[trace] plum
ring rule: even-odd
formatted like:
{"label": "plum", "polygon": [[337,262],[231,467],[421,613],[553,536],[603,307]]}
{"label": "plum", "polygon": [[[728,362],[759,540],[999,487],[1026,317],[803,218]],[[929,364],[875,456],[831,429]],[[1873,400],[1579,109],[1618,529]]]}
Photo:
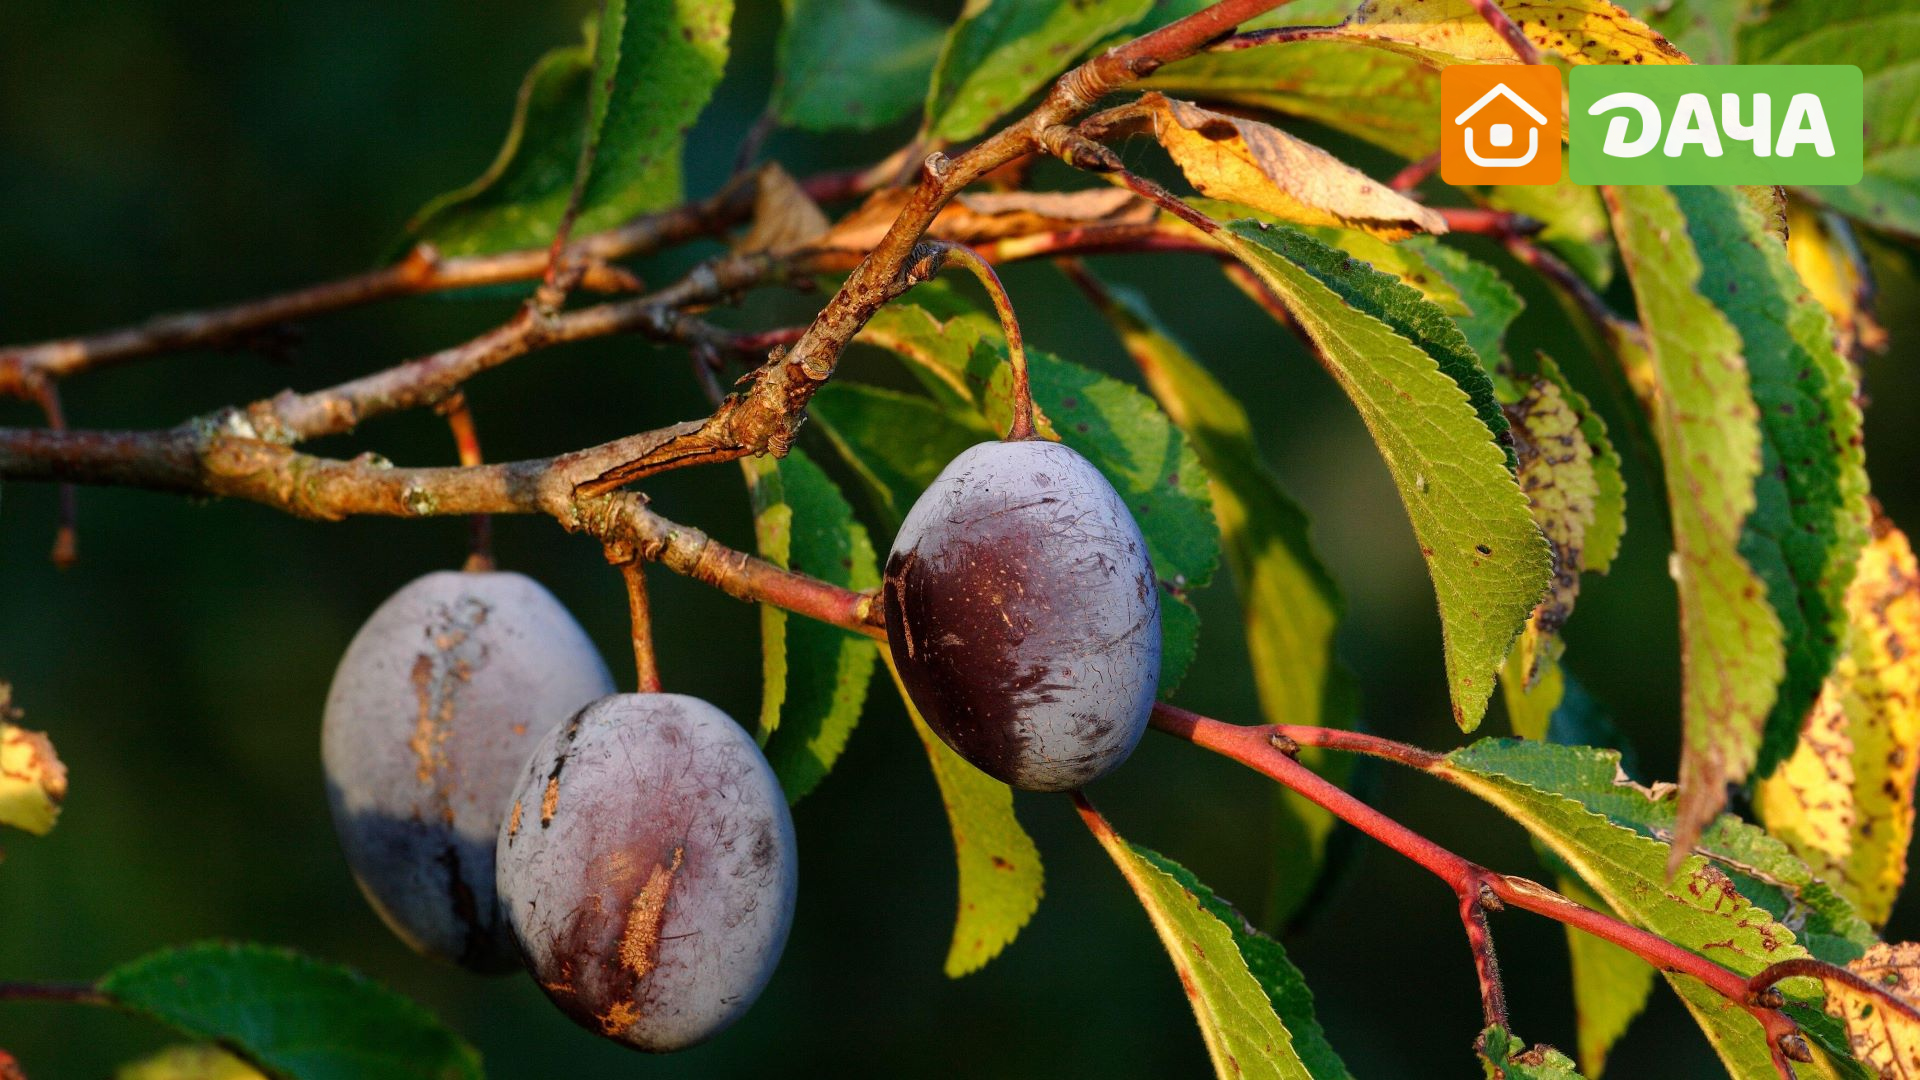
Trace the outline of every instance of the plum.
{"label": "plum", "polygon": [[495,905],[494,843],[521,768],[538,739],[586,704],[615,690],[605,664],[580,626],[545,588],[520,573],[438,572],[416,579],[389,598],[357,633],[338,666],[327,700],[322,731],[322,754],[333,821],[347,861],[365,896],[395,934],[417,951],[487,973],[511,971],[518,964],[517,951]]}
{"label": "plum", "polygon": [[649,1052],[669,1052],[703,1042],[738,1019],[764,989],[784,947],[794,910],[798,866],[792,820],[778,780],[754,741],[723,712],[702,700],[673,693],[615,695],[593,703],[541,741],[521,773],[497,846],[497,895],[529,969],[554,1003],[588,1030]]}
{"label": "plum", "polygon": [[1144,731],[1157,687],[1161,643],[1158,587],[1143,537],[1120,496],[1095,467],[1073,449],[1054,442],[1028,440],[978,444],[953,459],[915,503],[897,535],[885,568],[883,607],[891,652],[908,693],[930,727],[956,752],[980,769],[1017,788],[1040,791],[1072,790],[1110,772],[1129,756]]}

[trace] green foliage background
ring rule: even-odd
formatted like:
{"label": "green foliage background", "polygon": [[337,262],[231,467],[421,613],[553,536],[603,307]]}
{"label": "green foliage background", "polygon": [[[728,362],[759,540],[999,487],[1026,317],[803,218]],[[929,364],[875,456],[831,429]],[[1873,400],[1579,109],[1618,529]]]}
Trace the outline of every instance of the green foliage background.
{"label": "green foliage background", "polygon": [[[307,524],[240,503],[206,506],[132,492],[82,491],[81,566],[62,576],[48,564],[54,492],[22,485],[0,497],[0,665],[33,727],[51,730],[74,777],[61,828],[48,839],[9,838],[0,873],[0,971],[10,978],[88,979],[151,948],[215,936],[274,942],[358,967],[435,1010],[482,1051],[492,1076],[940,1075],[1014,1077],[1199,1075],[1205,1059],[1186,1004],[1144,917],[1064,799],[1019,795],[1018,809],[1048,859],[1048,895],[1032,925],[997,962],[959,982],[941,974],[955,897],[950,840],[925,759],[893,693],[877,691],[841,765],[797,810],[804,880],[792,945],[763,1001],[718,1043],[671,1059],[643,1060],[574,1029],[523,977],[484,982],[414,957],[382,928],[354,889],[327,823],[317,751],[319,710],[334,663],[365,614],[407,579],[460,560],[460,522]],[[573,40],[590,3],[339,3],[224,10],[167,0],[92,5],[11,0],[0,58],[0,339],[33,340],[304,283],[371,266],[426,197],[469,179],[491,158],[521,73],[547,47]],[[1105,276],[1144,289],[1165,321],[1245,402],[1272,467],[1313,516],[1315,540],[1349,598],[1341,646],[1376,731],[1440,749],[1455,746],[1431,591],[1400,502],[1352,407],[1296,344],[1196,255],[1096,259]],[[1413,866],[1357,844],[1337,894],[1284,940],[1315,992],[1321,1022],[1357,1076],[1472,1076],[1479,1007],[1449,893]],[[498,322],[512,299],[400,302],[317,321],[286,360],[202,352],[159,358],[73,381],[65,404],[83,427],[150,427],[291,385],[314,387],[458,340]],[[1654,473],[1629,452],[1630,532],[1614,572],[1585,581],[1568,662],[1638,744],[1647,777],[1672,777],[1678,743],[1675,622]],[[706,411],[682,353],[623,338],[543,353],[479,378],[468,388],[490,456],[549,454]],[[1115,826],[1250,909],[1270,890],[1269,785],[1244,770],[1156,737],[1096,794]],[[653,575],[667,683],[750,721],[759,709],[756,611],[670,574]],[[1912,368],[1920,303],[1910,263],[1877,257],[1894,349],[1869,363],[1868,455],[1878,494],[1897,523],[1920,525],[1920,398]],[[0,1043],[35,1077],[98,1076],[169,1039],[150,1023],[97,1010],[0,1004]],[[623,671],[625,601],[596,549],[539,519],[499,523],[501,561],[552,586]],[[711,190],[767,98],[778,5],[742,0],[727,78],[687,148],[688,190]],[[1474,859],[1526,873],[1534,857],[1521,831],[1464,795],[1408,774],[1383,787],[1364,769],[1357,783],[1389,811]],[[1575,1044],[1561,928],[1512,914],[1494,924],[1518,1032],[1565,1048]],[[1076,292],[1044,265],[1005,274],[1033,344],[1137,382],[1112,335]],[[1203,641],[1181,702],[1212,714],[1251,721],[1257,708],[1227,573],[1197,596]],[[1611,1076],[1715,1076],[1719,1066],[1673,997],[1661,994],[1611,1058]],[[671,474],[645,485],[665,514],[750,546],[749,502],[733,468]],[[1581,386],[1605,386],[1552,299],[1488,246],[1529,302],[1509,347],[1551,349]],[[910,135],[910,122],[860,137],[775,136],[769,151],[796,174],[877,159]],[[355,438],[401,462],[451,461],[443,425],[420,412],[373,423]],[[753,326],[803,320],[815,298],[756,295]],[[1393,167],[1379,152],[1326,132],[1310,133],[1330,150],[1383,176]],[[1910,899],[1887,930],[1889,941],[1920,936],[1920,905]],[[642,268],[658,283],[710,248],[693,248]],[[878,354],[856,349],[849,371],[885,380]],[[0,423],[36,423],[24,407],[0,402]],[[1618,401],[1599,400],[1615,432],[1629,430]],[[958,4],[916,5],[944,20]]]}

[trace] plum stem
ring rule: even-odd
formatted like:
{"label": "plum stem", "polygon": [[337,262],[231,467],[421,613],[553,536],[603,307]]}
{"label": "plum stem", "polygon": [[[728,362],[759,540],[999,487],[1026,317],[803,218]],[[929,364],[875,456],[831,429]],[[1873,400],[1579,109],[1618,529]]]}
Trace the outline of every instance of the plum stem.
{"label": "plum stem", "polygon": [[989,295],[1001,323],[1008,350],[1012,378],[1011,401],[1013,415],[1005,441],[1027,440],[1035,437],[1034,412],[1023,336],[1008,293],[992,265],[976,251],[966,245],[943,241],[939,250],[949,262],[956,263],[973,274]]}
{"label": "plum stem", "polygon": [[[645,558],[635,555],[618,562],[626,589],[630,616],[630,631],[635,663],[637,692],[644,694],[659,693],[662,686],[654,648],[649,599],[645,578]],[[619,553],[615,547],[608,547],[608,558],[613,562]]]}
{"label": "plum stem", "polygon": [[[463,391],[456,391],[438,407],[447,422],[455,442],[461,467],[476,467],[485,463],[472,411]],[[469,517],[469,554],[463,568],[468,572],[490,572],[496,568],[492,539],[492,521],[490,513],[475,513]]]}

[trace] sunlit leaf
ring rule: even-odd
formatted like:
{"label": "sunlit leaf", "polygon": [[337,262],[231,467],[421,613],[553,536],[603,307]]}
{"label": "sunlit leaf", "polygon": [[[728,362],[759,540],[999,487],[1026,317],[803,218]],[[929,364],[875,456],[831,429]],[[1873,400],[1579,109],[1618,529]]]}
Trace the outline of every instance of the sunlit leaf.
{"label": "sunlit leaf", "polygon": [[1310,1080],[1318,1075],[1308,1067],[1261,980],[1254,976],[1232,929],[1212,908],[1220,902],[1209,891],[1203,899],[1187,882],[1169,872],[1170,863],[1123,840],[1091,807],[1083,807],[1082,815],[1139,900],[1174,965],[1197,1020],[1217,1076],[1224,1080],[1271,1077]]}
{"label": "sunlit leaf", "polygon": [[1445,282],[1459,299],[1464,311],[1448,312],[1485,368],[1491,370],[1505,360],[1504,338],[1508,329],[1524,308],[1525,304],[1493,267],[1469,256],[1457,249],[1430,238],[1416,238],[1400,246],[1415,249],[1432,274]]}
{"label": "sunlit leaf", "polygon": [[[1835,981],[1827,985],[1827,1011],[1845,1024],[1851,1049],[1860,1060],[1870,1065],[1883,1077],[1908,1077],[1920,1072],[1920,1023],[1873,996]],[[1851,971],[1908,1003],[1920,1000],[1920,943],[1877,944],[1864,956],[1847,965]]]}
{"label": "sunlit leaf", "polygon": [[218,1042],[269,1074],[303,1080],[477,1080],[483,1075],[478,1054],[415,1003],[347,969],[315,961],[289,951],[249,945],[203,944],[160,951],[119,967],[100,980],[97,988],[125,1009],[149,1016],[192,1036]]}
{"label": "sunlit leaf", "polygon": [[0,825],[20,829],[35,835],[45,835],[54,827],[67,791],[67,773],[46,734],[19,727],[9,722],[20,714],[11,706],[11,687],[0,681]]}
{"label": "sunlit leaf", "polygon": [[[1351,727],[1357,694],[1351,676],[1334,656],[1334,640],[1343,604],[1333,579],[1311,546],[1307,517],[1263,464],[1250,419],[1242,405],[1153,318],[1142,298],[1127,289],[1111,289],[1112,303],[1105,311],[1157,400],[1190,440],[1210,479],[1213,507],[1241,604],[1249,659],[1264,718],[1269,722]],[[1289,789],[1279,789],[1279,823],[1284,839],[1275,845],[1281,859],[1267,917],[1281,923],[1297,911],[1317,880],[1335,820],[1327,811]],[[1323,771],[1330,763],[1307,747],[1301,759]]]}
{"label": "sunlit leaf", "polygon": [[1788,206],[1789,236],[1787,253],[1796,273],[1826,312],[1833,325],[1836,347],[1841,354],[1857,360],[1862,351],[1884,351],[1888,335],[1875,316],[1873,282],[1867,260],[1845,219],[1830,211],[1823,211],[1796,197]]}
{"label": "sunlit leaf", "polygon": [[1279,295],[1327,360],[1328,368],[1356,405],[1392,473],[1432,576],[1441,614],[1454,717],[1465,731],[1478,725],[1509,647],[1549,582],[1550,555],[1483,413],[1504,429],[1488,378],[1448,316],[1407,286],[1295,231],[1240,222],[1227,228],[1219,239]]}
{"label": "sunlit leaf", "polygon": [[[995,436],[984,420],[975,414],[959,412],[921,396],[856,383],[837,380],[819,389],[808,407],[814,429],[823,432],[867,485],[885,534],[895,533],[917,496],[947,463],[970,447]],[[903,430],[914,432],[912,439],[891,437]]]}
{"label": "sunlit leaf", "polygon": [[115,1070],[114,1080],[268,1080],[263,1074],[242,1060],[214,1045],[181,1045],[167,1048]]}
{"label": "sunlit leaf", "polygon": [[815,131],[868,130],[901,120],[920,108],[946,29],[937,19],[900,9],[885,0],[783,0],[784,16],[778,51],[779,80],[774,94],[773,113],[784,124]]}
{"label": "sunlit leaf", "polygon": [[[1669,846],[1650,836],[1655,819],[1673,825],[1676,809],[1669,793],[1618,781],[1618,756],[1615,752],[1490,738],[1449,754],[1433,772],[1495,805],[1541,841],[1620,916],[1747,977],[1783,959],[1811,955],[1796,933],[1743,891],[1732,866],[1743,865],[1749,871],[1794,873],[1797,861],[1776,841],[1732,817],[1720,818],[1702,838],[1703,850],[1717,855],[1688,854],[1668,875]],[[1731,1068],[1748,1076],[1752,1042],[1758,1040],[1766,1064],[1764,1033],[1745,1008],[1718,1009],[1716,998],[1683,975],[1668,976]],[[1870,930],[1832,892],[1808,877],[1803,863],[1794,900],[1821,901],[1829,956],[1857,955],[1861,948],[1842,933],[1871,942]],[[1819,1016],[1820,987],[1810,979],[1791,979],[1780,984],[1793,1007]],[[1767,859],[1764,871],[1755,866],[1754,859]],[[1813,941],[1812,925],[1802,931]],[[1765,884],[1742,874],[1753,885]]]}
{"label": "sunlit leaf", "polygon": [[1846,598],[1849,617],[1843,653],[1822,688],[1794,755],[1757,788],[1755,806],[1765,824],[1877,925],[1886,922],[1904,881],[1913,829],[1916,768],[1920,768],[1920,570],[1904,533],[1883,517],[1875,522],[1873,541],[1862,554],[1858,572]]}
{"label": "sunlit leaf", "polygon": [[[1457,62],[1518,63],[1512,48],[1467,0],[1367,0],[1339,27],[1336,37],[1368,43],[1413,56],[1437,67]],[[1506,0],[1500,6],[1538,48],[1573,63],[1626,64],[1688,63],[1687,56],[1647,26],[1607,0]]]}
{"label": "sunlit leaf", "polygon": [[969,0],[947,36],[935,69],[926,107],[928,132],[934,138],[949,142],[973,138],[1045,86],[1095,43],[1146,14],[1153,0]]}
{"label": "sunlit leaf", "polygon": [[[766,755],[791,802],[805,795],[831,770],[859,719],[872,676],[877,649],[874,641],[832,626],[795,616],[772,605],[762,605],[763,701],[759,733]],[[758,552],[773,563],[859,592],[879,587],[879,575],[873,545],[834,483],[797,447],[784,458],[744,458],[753,505]]]}
{"label": "sunlit leaf", "polygon": [[1012,790],[959,757],[929,729],[908,696],[888,652],[881,653],[928,755],[949,818],[958,859],[959,881],[958,915],[944,970],[953,979],[977,971],[995,957],[1019,934],[1037,909],[1044,890],[1044,874],[1039,851],[1013,814]]}
{"label": "sunlit leaf", "polygon": [[1868,529],[1867,484],[1856,388],[1851,369],[1834,348],[1828,319],[1793,273],[1784,246],[1769,234],[1759,214],[1731,189],[1691,186],[1671,189],[1701,260],[1700,292],[1718,307],[1738,333],[1759,421],[1763,465],[1754,480],[1755,502],[1743,530],[1739,551],[1766,586],[1768,598],[1785,633],[1785,672],[1754,771],[1763,776],[1791,751],[1807,712],[1839,652],[1845,625],[1845,594]]}
{"label": "sunlit leaf", "polygon": [[1215,112],[1151,91],[1130,106],[1103,114],[1102,122],[1112,131],[1141,130],[1151,133],[1165,148],[1191,184],[1204,195],[1237,203],[1273,215],[1284,222],[1361,229],[1392,240],[1420,232],[1442,233],[1447,229],[1439,214],[1408,199],[1315,146],[1268,125]]}
{"label": "sunlit leaf", "polygon": [[1674,196],[1664,187],[1626,187],[1607,189],[1616,229],[1647,335],[1659,402],[1654,422],[1661,446],[1673,526],[1673,572],[1679,589],[1683,665],[1680,839],[1687,845],[1725,803],[1726,785],[1744,778],[1755,762],[1785,666],[1784,633],[1761,580],[1739,550],[1745,524],[1755,505],[1754,484],[1762,462],[1759,416],[1736,328],[1699,289],[1704,270]]}
{"label": "sunlit leaf", "polygon": [[1550,1046],[1540,1044],[1529,1048],[1523,1039],[1512,1035],[1501,1025],[1493,1025],[1484,1030],[1476,1042],[1476,1052],[1480,1056],[1487,1080],[1581,1080],[1572,1060]]}

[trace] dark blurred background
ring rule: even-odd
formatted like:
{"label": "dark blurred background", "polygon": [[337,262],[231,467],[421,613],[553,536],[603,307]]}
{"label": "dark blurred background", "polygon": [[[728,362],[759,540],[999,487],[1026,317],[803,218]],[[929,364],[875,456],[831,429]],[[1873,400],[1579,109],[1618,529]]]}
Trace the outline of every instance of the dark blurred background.
{"label": "dark blurred background", "polygon": [[[640,1058],[573,1028],[524,977],[482,981],[411,955],[359,898],[330,834],[317,755],[319,714],[333,666],[360,621],[406,580],[462,558],[462,523],[302,523],[257,507],[95,489],[81,492],[81,564],[62,575],[48,564],[55,500],[49,488],[9,486],[0,509],[0,669],[35,728],[50,730],[72,773],[72,795],[59,828],[45,840],[9,834],[0,875],[0,979],[88,979],[149,949],[213,936],[279,943],[358,967],[427,1004],[481,1049],[493,1076],[760,1076],[1166,1077],[1209,1071],[1184,997],[1143,915],[1063,799],[1020,796],[1019,811],[1047,857],[1047,897],[1033,923],[997,962],[959,982],[940,974],[956,895],[949,835],[924,757],[883,679],[840,767],[796,812],[805,872],[796,926],[784,963],[758,1007],[716,1043],[672,1058]],[[108,327],[151,313],[244,298],[370,267],[424,199],[477,175],[497,149],[520,75],[544,49],[574,39],[590,0],[216,5],[156,0],[87,4],[9,0],[0,27],[0,340],[21,341]],[[1314,515],[1316,540],[1348,596],[1342,652],[1363,685],[1365,722],[1387,735],[1443,749],[1464,741],[1449,718],[1431,590],[1391,483],[1350,406],[1301,350],[1196,256],[1099,259],[1099,268],[1158,297],[1163,316],[1250,406],[1272,465]],[[1318,995],[1320,1018],[1358,1076],[1478,1076],[1469,1046],[1481,1023],[1471,966],[1445,886],[1362,840],[1342,888],[1285,939]],[[465,338],[501,320],[512,298],[396,302],[313,322],[289,359],[210,351],[157,358],[70,381],[65,404],[80,427],[150,427],[289,387],[316,388]],[[551,454],[706,411],[683,353],[624,338],[543,352],[478,378],[469,391],[491,457]],[[1631,460],[1626,552],[1611,576],[1588,578],[1569,632],[1569,662],[1637,744],[1650,777],[1671,777],[1677,749],[1675,612],[1654,474]],[[1256,908],[1269,883],[1268,785],[1247,771],[1153,735],[1132,764],[1094,792],[1119,830],[1186,863],[1223,894]],[[749,718],[758,708],[757,620],[750,607],[665,573],[653,574],[667,683]],[[1870,363],[1869,455],[1878,493],[1898,522],[1920,527],[1920,488],[1907,465],[1920,445],[1911,269],[1883,250],[1877,260],[1893,348]],[[176,1039],[147,1021],[74,1006],[1,1004],[0,1041],[36,1080],[92,1077]],[[499,522],[501,562],[543,580],[577,615],[623,673],[624,597],[597,549],[540,518]],[[770,0],[744,0],[727,81],[692,137],[688,191],[712,190],[767,97],[778,14]],[[1518,1032],[1572,1051],[1575,1040],[1563,934],[1556,924],[1514,913],[1495,923]],[[1522,832],[1467,797],[1407,773],[1367,779],[1374,803],[1494,868],[1534,872]],[[1133,378],[1109,332],[1050,268],[1026,265],[1006,274],[1029,337],[1045,349]],[[1178,700],[1223,718],[1258,719],[1230,581],[1202,594],[1202,653]],[[1712,1076],[1719,1066],[1677,1002],[1662,988],[1609,1064],[1614,1077]],[[752,541],[738,470],[718,465],[648,482],[658,509],[742,547]],[[1493,250],[1467,245],[1514,276],[1529,301],[1513,346],[1550,349],[1597,398],[1606,385],[1554,301]],[[368,447],[407,464],[452,460],[442,421],[412,412],[313,447],[343,456]],[[911,133],[901,128],[859,138],[776,135],[769,150],[796,174],[876,160]],[[736,325],[803,321],[820,298],[764,295]],[[1381,176],[1396,166],[1376,151],[1309,129],[1304,132]],[[693,248],[640,267],[655,282],[714,249]],[[1915,936],[1920,909],[1908,903],[1889,937]],[[37,424],[30,410],[0,402],[0,423]],[[852,371],[883,372],[877,358],[855,355]],[[1497,704],[1484,730],[1505,733]]]}

